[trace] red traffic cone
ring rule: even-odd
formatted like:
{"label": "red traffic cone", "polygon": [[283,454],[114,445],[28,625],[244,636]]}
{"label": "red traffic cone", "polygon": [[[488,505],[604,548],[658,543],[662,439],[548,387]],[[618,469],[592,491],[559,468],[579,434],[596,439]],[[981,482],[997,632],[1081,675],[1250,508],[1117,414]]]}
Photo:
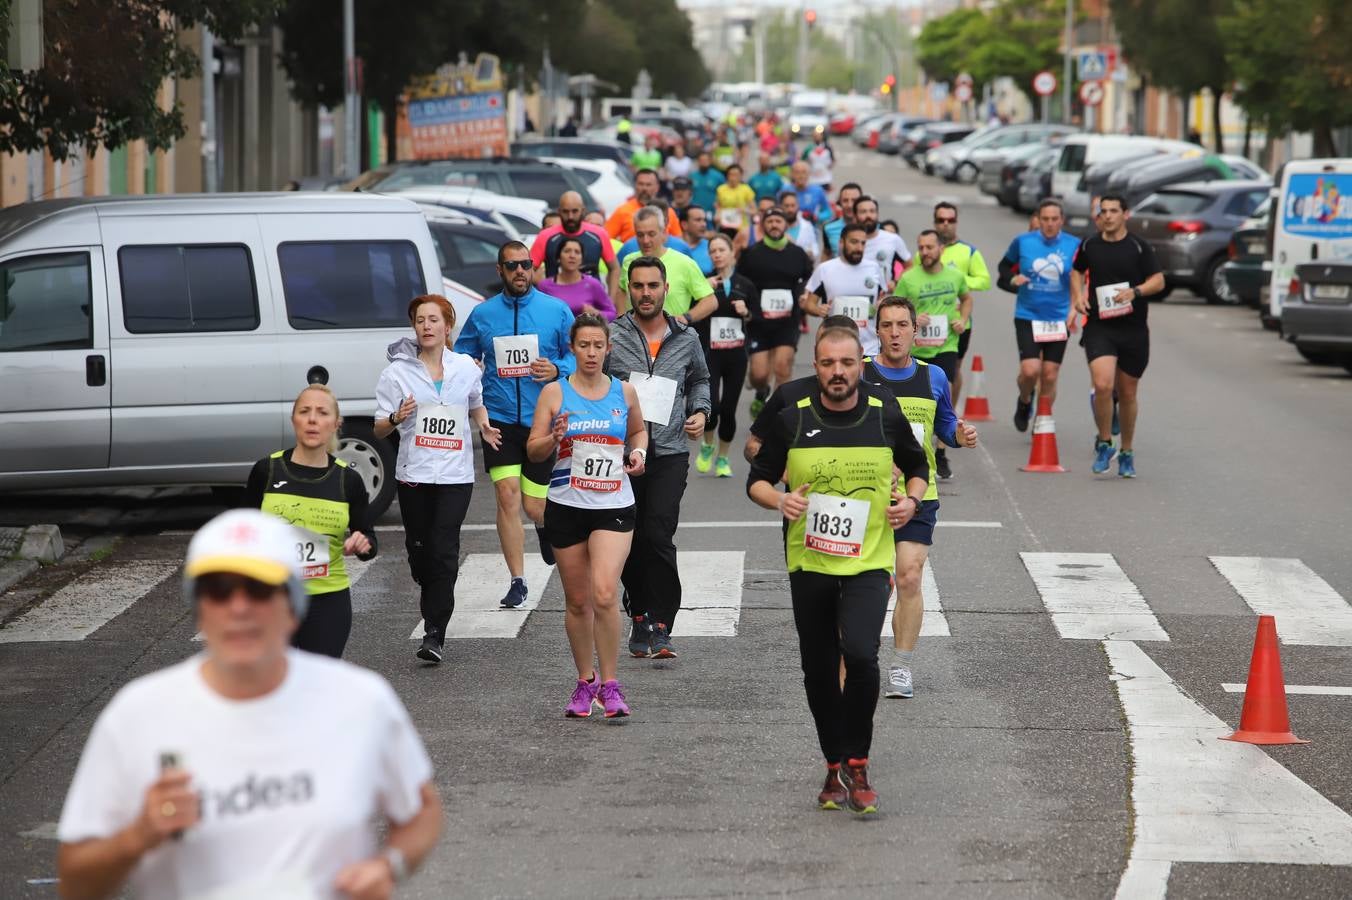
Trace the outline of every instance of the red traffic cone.
{"label": "red traffic cone", "polygon": [[1053,473],[1067,472],[1068,470],[1060,465],[1055,433],[1055,427],[1051,412],[1051,401],[1045,397],[1039,397],[1036,416],[1033,425],[1033,437],[1029,461],[1021,470],[1028,472]]}
{"label": "red traffic cone", "polygon": [[975,355],[972,362],[969,390],[966,400],[962,417],[968,421],[994,421],[988,400],[984,393],[984,367],[981,355]]}
{"label": "red traffic cone", "polygon": [[1309,743],[1291,734],[1287,703],[1274,617],[1270,615],[1262,615],[1259,620],[1250,665],[1239,729],[1232,734],[1220,739],[1263,745]]}

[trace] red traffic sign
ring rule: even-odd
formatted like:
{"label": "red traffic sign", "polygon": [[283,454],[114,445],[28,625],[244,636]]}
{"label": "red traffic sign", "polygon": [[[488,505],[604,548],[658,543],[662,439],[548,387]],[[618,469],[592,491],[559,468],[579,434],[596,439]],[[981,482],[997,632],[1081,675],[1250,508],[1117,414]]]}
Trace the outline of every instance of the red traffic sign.
{"label": "red traffic sign", "polygon": [[1033,80],[1033,87],[1036,93],[1040,96],[1049,96],[1056,91],[1058,82],[1054,73],[1048,70],[1044,70],[1037,73]]}
{"label": "red traffic sign", "polygon": [[967,82],[960,82],[956,84],[953,93],[955,99],[961,103],[969,102],[973,96],[973,91],[972,84]]}
{"label": "red traffic sign", "polygon": [[965,72],[957,75],[955,79],[955,84],[966,84],[970,85],[973,84],[973,79],[971,75]]}
{"label": "red traffic sign", "polygon": [[1104,90],[1101,82],[1095,81],[1082,83],[1078,92],[1081,102],[1088,107],[1094,107],[1099,105],[1104,99]]}

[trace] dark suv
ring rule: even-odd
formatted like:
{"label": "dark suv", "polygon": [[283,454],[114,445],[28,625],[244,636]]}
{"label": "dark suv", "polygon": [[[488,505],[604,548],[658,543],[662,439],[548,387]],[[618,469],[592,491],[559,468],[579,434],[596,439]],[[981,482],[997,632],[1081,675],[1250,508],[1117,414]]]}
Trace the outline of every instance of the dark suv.
{"label": "dark suv", "polygon": [[551,162],[521,157],[505,158],[499,157],[480,159],[398,161],[366,172],[345,186],[346,190],[390,192],[414,187],[457,185],[478,188],[491,193],[540,200],[554,207],[563,193],[571,190],[579,192],[587,209],[599,208],[578,173]]}

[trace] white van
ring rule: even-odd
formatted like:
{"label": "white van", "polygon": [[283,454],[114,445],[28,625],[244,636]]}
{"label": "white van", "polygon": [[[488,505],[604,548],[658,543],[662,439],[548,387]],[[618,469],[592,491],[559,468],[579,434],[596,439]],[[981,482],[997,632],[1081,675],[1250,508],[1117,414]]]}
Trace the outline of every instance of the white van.
{"label": "white van", "polygon": [[1272,212],[1272,238],[1271,279],[1269,289],[1269,312],[1272,318],[1280,319],[1296,265],[1314,260],[1346,261],[1352,259],[1352,158],[1291,161],[1283,166],[1277,203]]}
{"label": "white van", "polygon": [[362,475],[376,509],[386,509],[394,493],[394,445],[373,436],[374,390],[389,341],[408,332],[407,305],[412,296],[442,290],[436,250],[421,211],[409,200],[359,193],[336,192],[83,198],[29,203],[0,211],[0,487],[0,491],[148,484],[241,485],[256,459],[295,442],[289,419],[293,399],[310,380],[327,381],[340,401],[344,422],[341,454]]}
{"label": "white van", "polygon": [[[1154,151],[1161,151],[1182,154],[1190,151],[1204,152],[1198,145],[1182,141],[1125,135],[1074,134],[1064,138],[1053,169],[1052,194],[1060,198],[1068,209],[1089,210],[1090,201],[1083,184],[1083,173],[1089,166],[1105,161],[1133,156]],[[1074,224],[1078,230],[1086,230],[1090,221],[1086,218]]]}

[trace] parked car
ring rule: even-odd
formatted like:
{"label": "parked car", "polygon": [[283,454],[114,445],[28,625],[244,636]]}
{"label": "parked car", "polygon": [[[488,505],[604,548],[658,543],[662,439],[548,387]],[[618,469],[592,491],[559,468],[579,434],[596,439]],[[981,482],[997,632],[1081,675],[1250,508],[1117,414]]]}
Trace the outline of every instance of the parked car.
{"label": "parked car", "polygon": [[861,119],[856,125],[852,132],[851,138],[856,145],[870,149],[876,148],[879,130],[884,122],[896,114],[884,113],[878,113]]}
{"label": "parked car", "polygon": [[1087,169],[1097,163],[1140,156],[1155,151],[1171,152],[1177,155],[1203,152],[1201,146],[1181,141],[1123,135],[1075,134],[1067,137],[1062,143],[1052,179],[1052,190],[1067,206],[1082,212],[1087,221],[1090,199],[1083,177]]}
{"label": "parked car", "polygon": [[590,140],[582,138],[536,137],[528,135],[511,144],[511,153],[513,157],[591,159],[612,159],[627,168],[634,146],[616,141]]}
{"label": "parked car", "polygon": [[[955,143],[964,139],[976,131],[976,126],[965,123],[941,122],[933,122],[926,125],[911,155],[906,157],[908,162],[928,175],[934,174],[932,160],[929,155],[937,151],[946,144]],[[905,147],[902,154],[905,156]]]}
{"label": "parked car", "polygon": [[1238,301],[1256,308],[1261,303],[1262,289],[1269,277],[1263,263],[1268,257],[1267,234],[1273,199],[1271,195],[1233,232],[1227,250],[1227,261],[1222,267],[1222,274]]}
{"label": "parked car", "polygon": [[453,343],[458,337],[473,308],[486,299],[484,295],[450,278],[443,276],[442,283],[442,293],[451,303],[456,315],[456,322],[450,334],[450,339]]}
{"label": "parked car", "polygon": [[1019,213],[1032,213],[1042,199],[1052,196],[1052,175],[1060,152],[1058,147],[1051,147],[1031,158],[1019,181],[1016,201],[1013,205]]}
{"label": "parked car", "polygon": [[1263,181],[1236,181],[1195,182],[1173,185],[1148,197],[1134,209],[1128,220],[1129,229],[1151,243],[1165,276],[1167,289],[1182,286],[1194,289],[1210,303],[1233,303],[1237,300],[1221,270],[1227,258],[1227,250],[1232,234],[1268,196],[1270,185]]}
{"label": "parked car", "polygon": [[579,191],[587,208],[597,208],[596,201],[579,175],[563,166],[533,158],[499,158],[482,159],[416,160],[394,162],[369,171],[347,184],[346,190],[391,192],[414,187],[437,186],[460,186],[477,188],[498,194],[536,199],[553,206],[565,191]]}
{"label": "parked car", "polygon": [[1288,286],[1281,319],[1283,338],[1294,345],[1303,356],[1312,363],[1342,365],[1352,374],[1352,260],[1330,260],[1299,263],[1294,268],[1295,275]]}
{"label": "parked car", "polygon": [[[1130,172],[1122,181],[1120,192],[1117,188],[1118,177],[1109,178],[1109,191],[1125,194],[1128,207],[1132,207],[1151,194],[1171,184],[1231,180],[1241,180],[1232,167],[1219,157],[1210,154],[1201,156],[1192,156],[1176,159],[1166,159]],[[1242,180],[1271,182],[1267,174],[1250,166],[1250,170]]]}
{"label": "parked car", "polygon": [[[593,197],[600,205],[596,208],[606,215],[624,203],[634,194],[632,173],[628,165],[622,165],[610,160],[584,160],[564,158],[545,158],[545,160],[572,170],[587,186]],[[557,197],[553,205],[557,206]]]}
{"label": "parked car", "polygon": [[505,238],[505,234],[496,228],[475,224],[451,221],[440,217],[428,217],[428,226],[436,246],[439,264],[444,274],[486,295],[496,294],[503,289],[497,270],[497,254]]}
{"label": "parked car", "polygon": [[452,210],[501,229],[514,239],[529,243],[540,230],[543,217],[551,205],[539,200],[495,194],[478,188],[455,186],[410,188],[388,192],[394,196],[400,196],[418,203]]}
{"label": "parked car", "polygon": [[1136,154],[1104,160],[1086,167],[1074,192],[1069,196],[1062,199],[1066,220],[1064,229],[1076,236],[1085,237],[1093,233],[1091,204],[1093,199],[1107,193],[1115,193],[1125,188],[1125,181],[1115,189],[1110,187],[1110,182],[1119,173],[1124,180],[1136,171],[1176,157],[1161,148],[1146,148]]}
{"label": "parked car", "polygon": [[1030,143],[1039,143],[1077,131],[1073,126],[1025,123],[985,129],[974,132],[961,141],[946,144],[935,151],[935,158],[932,168],[935,174],[947,180],[968,183],[976,181],[984,158],[1006,149]]}
{"label": "parked car", "polygon": [[1048,145],[1040,143],[1028,143],[983,157],[977,184],[981,192],[995,197],[1001,205],[1014,206],[1017,200],[1018,179],[1030,161],[1048,150]]}
{"label": "parked car", "polygon": [[421,211],[409,200],[361,193],[274,193],[75,198],[22,204],[0,211],[0,384],[0,491],[157,484],[242,485],[255,461],[291,441],[290,408],[295,395],[308,381],[327,381],[340,402],[344,420],[338,453],[362,477],[378,515],[394,497],[395,445],[374,435],[375,387],[389,342],[408,333],[408,299],[443,286],[436,245]]}

